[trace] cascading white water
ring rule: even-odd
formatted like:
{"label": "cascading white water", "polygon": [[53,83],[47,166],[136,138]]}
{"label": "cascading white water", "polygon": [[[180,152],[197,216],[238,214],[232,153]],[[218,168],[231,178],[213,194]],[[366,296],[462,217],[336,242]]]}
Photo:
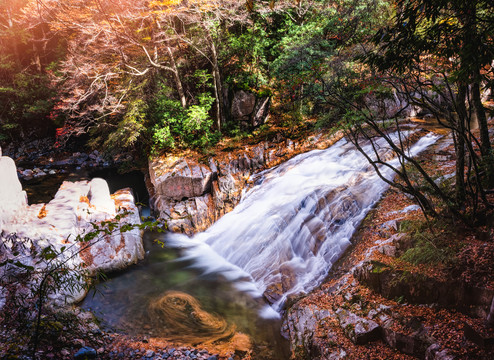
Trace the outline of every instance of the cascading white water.
{"label": "cascading white water", "polygon": [[[183,235],[173,234],[168,239],[169,244],[186,248],[187,257],[194,259],[197,266],[209,271],[219,271],[229,278],[237,281],[238,287],[259,295],[264,294],[273,304],[274,309],[279,307],[289,294],[305,292],[320,284],[332,265],[350,244],[352,234],[370,209],[379,199],[388,186],[378,176],[366,160],[349,141],[342,139],[327,150],[316,150],[298,156],[273,169],[268,170],[256,176],[256,185],[246,193],[239,205],[231,212],[225,215],[206,231],[189,238]],[[410,155],[415,156],[437,140],[437,136],[428,133],[410,148]],[[377,144],[383,152],[389,151],[383,141]],[[391,179],[393,174],[388,168],[382,172]],[[396,167],[399,160],[393,159],[388,162]],[[369,153],[373,150],[369,145],[363,148]]]}

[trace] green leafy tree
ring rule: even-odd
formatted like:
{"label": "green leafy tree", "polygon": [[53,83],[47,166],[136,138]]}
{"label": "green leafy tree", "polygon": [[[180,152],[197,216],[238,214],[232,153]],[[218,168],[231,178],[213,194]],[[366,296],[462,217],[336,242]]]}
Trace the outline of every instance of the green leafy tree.
{"label": "green leafy tree", "polygon": [[[492,52],[492,4],[486,2],[420,0],[416,1],[395,1],[395,13],[392,22],[377,32],[373,39],[374,48],[368,43],[361,57],[356,58],[353,75],[325,82],[327,102],[334,104],[345,117],[345,129],[354,143],[361,149],[364,142],[375,143],[376,139],[384,139],[400,158],[400,166],[393,169],[398,178],[384,180],[415,198],[427,215],[436,216],[439,203],[455,217],[471,225],[483,218],[477,214],[492,206],[486,197],[485,180],[489,180],[489,174],[491,150],[486,133],[485,111],[480,101],[480,89],[485,72],[479,72]],[[421,162],[413,159],[408,154],[409,141],[404,131],[402,119],[406,116],[412,106],[425,110],[451,131],[455,143],[456,161],[455,181],[452,188],[439,185],[445,180],[428,172]],[[378,172],[381,166],[389,167],[381,155],[364,153]],[[480,137],[475,137],[470,127],[476,117],[479,123]],[[398,131],[400,135],[397,140],[394,134]]]}
{"label": "green leafy tree", "polygon": [[[457,167],[456,187],[458,202],[464,201],[468,185],[464,181],[465,151],[476,164],[474,152],[469,143],[476,140],[471,133],[469,127],[475,117],[480,129],[480,149],[485,170],[493,167],[492,149],[488,132],[486,113],[481,101],[480,90],[483,82],[492,81],[487,72],[481,70],[490,66],[494,55],[494,4],[490,1],[476,0],[472,1],[462,0],[447,1],[443,0],[419,0],[417,1],[396,1],[397,14],[392,25],[383,29],[376,35],[375,42],[379,48],[379,52],[371,58],[371,63],[382,71],[391,71],[395,74],[404,77],[411,74],[414,82],[421,88],[420,101],[423,106],[433,109],[439,114],[438,119],[446,119],[446,125],[452,129],[456,141]],[[494,186],[494,179],[491,172],[488,177],[489,184]],[[427,91],[436,94],[435,98],[424,95]],[[443,109],[449,107],[449,113]]]}
{"label": "green leafy tree", "polygon": [[197,100],[197,104],[191,104],[184,109],[177,100],[170,98],[171,89],[163,85],[156,95],[150,107],[150,111],[149,116],[153,125],[151,129],[151,136],[152,140],[151,149],[152,153],[156,153],[160,151],[168,151],[177,147],[184,148],[190,147],[199,149],[208,147],[216,143],[219,139],[220,133],[213,131],[213,120],[210,115],[211,109],[215,99],[211,94],[210,83],[212,76],[205,71],[198,70],[195,74],[196,82],[196,89],[205,91],[196,96]]}
{"label": "green leafy tree", "polygon": [[365,1],[341,0],[337,1],[327,1],[313,2],[309,11],[305,12],[303,17],[292,17],[288,31],[279,44],[279,54],[273,63],[273,75],[277,88],[285,102],[296,105],[299,113],[322,113],[328,111],[327,97],[325,93],[325,83],[336,78],[345,78],[354,72],[355,58],[362,53],[362,42],[369,38],[384,22],[389,11],[389,6],[386,1],[371,0]]}

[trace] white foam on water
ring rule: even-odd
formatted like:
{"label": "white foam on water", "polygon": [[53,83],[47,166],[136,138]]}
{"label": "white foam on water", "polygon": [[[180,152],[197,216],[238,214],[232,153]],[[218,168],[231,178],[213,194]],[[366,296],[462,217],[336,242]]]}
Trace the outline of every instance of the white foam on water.
{"label": "white foam on water", "polygon": [[[235,209],[221,218],[207,230],[190,238],[183,235],[173,234],[167,237],[168,245],[185,248],[185,258],[194,260],[194,266],[202,269],[206,272],[219,272],[237,284],[237,288],[257,296],[272,294],[273,308],[278,310],[288,295],[309,291],[321,283],[331,267],[350,244],[351,237],[361,221],[389,186],[376,173],[362,154],[348,140],[342,139],[327,150],[316,150],[297,156],[275,168],[259,173],[257,185],[247,192]],[[415,156],[437,140],[438,135],[428,134],[411,147],[408,155]],[[386,143],[382,139],[376,143],[380,153],[390,152]],[[382,173],[390,180],[393,176],[393,171],[382,166]],[[267,317],[273,316],[273,311],[264,309],[261,315]],[[400,166],[397,158],[387,162],[394,167]],[[364,150],[371,154],[371,145],[365,145]]]}

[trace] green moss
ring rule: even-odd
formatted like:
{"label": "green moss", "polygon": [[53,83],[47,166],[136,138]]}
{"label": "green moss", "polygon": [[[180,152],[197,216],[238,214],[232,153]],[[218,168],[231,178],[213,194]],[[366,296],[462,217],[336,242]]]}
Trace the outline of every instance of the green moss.
{"label": "green moss", "polygon": [[454,254],[452,250],[447,247],[441,247],[437,245],[432,241],[427,239],[420,239],[417,243],[413,248],[407,250],[400,258],[402,260],[416,265],[421,264],[434,264],[443,263],[441,264],[449,263],[453,260]]}
{"label": "green moss", "polygon": [[355,325],[353,324],[347,324],[345,328],[345,332],[350,333],[354,331],[355,329]]}
{"label": "green moss", "polygon": [[304,360],[310,360],[311,358],[307,350],[304,346],[300,345],[297,345],[294,350],[293,353],[293,355],[295,359]]}
{"label": "green moss", "polygon": [[390,267],[390,266],[381,262],[377,261],[371,261],[372,265],[372,268],[371,273],[378,274],[379,274],[391,268]]}

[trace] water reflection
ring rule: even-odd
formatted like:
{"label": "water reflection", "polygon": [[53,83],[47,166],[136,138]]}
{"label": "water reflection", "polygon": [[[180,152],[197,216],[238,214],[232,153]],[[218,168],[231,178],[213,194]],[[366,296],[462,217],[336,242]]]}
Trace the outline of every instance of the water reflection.
{"label": "water reflection", "polygon": [[228,324],[224,318],[218,315],[213,314],[203,310],[198,300],[192,296],[183,292],[175,291],[167,291],[161,297],[150,301],[148,308],[148,312],[150,320],[154,328],[162,329],[162,336],[168,338],[187,341],[193,344],[206,343],[211,343],[218,340],[227,339],[231,338],[235,332],[236,327],[232,324]]}
{"label": "water reflection", "polygon": [[188,345],[226,343],[238,350],[246,351],[250,346],[267,348],[272,353],[266,359],[288,359],[288,343],[280,334],[280,319],[264,319],[259,316],[259,311],[267,305],[262,298],[253,298],[247,293],[240,291],[218,271],[205,274],[191,267],[192,261],[178,261],[182,250],[162,248],[152,240],[161,235],[147,232],[144,237],[146,249],[148,253],[145,261],[131,269],[115,275],[105,282],[96,286],[96,292],[88,294],[81,307],[90,310],[99,318],[106,329],[117,329],[133,335],[145,335],[164,338]]}

